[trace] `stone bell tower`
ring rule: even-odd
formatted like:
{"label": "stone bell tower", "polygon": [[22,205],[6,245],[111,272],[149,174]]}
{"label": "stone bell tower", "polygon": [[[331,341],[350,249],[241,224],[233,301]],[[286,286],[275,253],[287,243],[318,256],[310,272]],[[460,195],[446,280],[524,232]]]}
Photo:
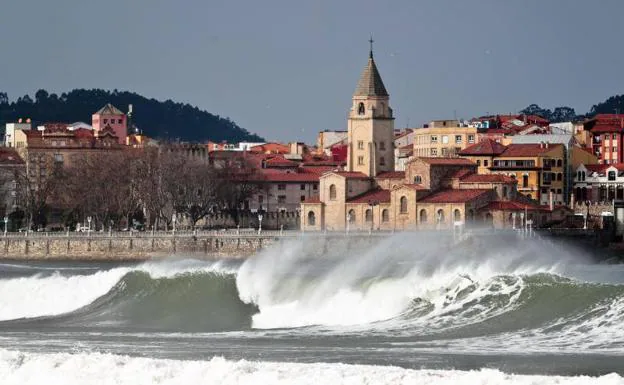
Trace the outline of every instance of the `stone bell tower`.
{"label": "stone bell tower", "polygon": [[393,112],[389,105],[389,97],[378,70],[373,57],[373,41],[371,37],[370,41],[370,50],[368,62],[361,75],[352,98],[352,103],[348,120],[348,152],[347,167],[348,171],[362,172],[373,177],[384,171],[394,171],[394,121]]}

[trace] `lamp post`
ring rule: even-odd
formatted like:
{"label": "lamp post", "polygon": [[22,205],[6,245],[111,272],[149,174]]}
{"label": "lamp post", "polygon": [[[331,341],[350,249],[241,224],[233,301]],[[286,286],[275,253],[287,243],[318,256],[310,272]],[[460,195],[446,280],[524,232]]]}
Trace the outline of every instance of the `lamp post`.
{"label": "lamp post", "polygon": [[6,238],[7,234],[7,228],[9,219],[8,216],[4,216],[4,235]]}
{"label": "lamp post", "polygon": [[88,236],[90,236],[91,228],[92,217],[90,216],[87,217],[88,227]]}
{"label": "lamp post", "polygon": [[512,229],[515,230],[516,228],[516,213],[514,213],[516,212],[512,213]]}
{"label": "lamp post", "polygon": [[525,229],[524,220],[524,214],[522,211],[520,214],[520,226],[523,231]]}
{"label": "lamp post", "polygon": [[350,228],[350,223],[352,219],[352,217],[350,213],[347,213],[346,218],[346,232],[348,235]]}
{"label": "lamp post", "polygon": [[258,214],[259,225],[258,230],[258,234],[260,234],[262,229],[262,222],[263,216],[262,214]]}
{"label": "lamp post", "polygon": [[176,224],[177,218],[176,213],[173,213],[172,216],[172,234],[175,235],[176,228]]}

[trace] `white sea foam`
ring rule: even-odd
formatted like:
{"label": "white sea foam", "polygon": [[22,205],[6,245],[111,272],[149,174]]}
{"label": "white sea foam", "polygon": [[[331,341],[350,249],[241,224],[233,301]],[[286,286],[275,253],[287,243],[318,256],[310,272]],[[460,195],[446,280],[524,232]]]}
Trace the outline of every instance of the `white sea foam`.
{"label": "white sea foam", "polygon": [[[348,250],[334,260],[311,260],[305,249],[319,246],[298,242],[277,251],[271,250],[245,262],[237,274],[237,285],[241,300],[258,305],[260,312],[253,317],[253,327],[260,328],[300,327],[313,325],[344,326],[362,325],[393,319],[408,311],[417,297],[433,305],[433,310],[417,321],[423,324],[435,317],[434,327],[447,327],[462,322],[475,322],[513,308],[523,288],[522,276],[538,273],[555,273],[559,264],[552,255],[528,255],[512,250],[502,253],[478,254],[469,255],[465,252],[451,253],[434,240],[417,240],[394,237],[362,253],[354,253]],[[479,307],[479,301],[494,294],[506,303],[495,308]],[[468,318],[463,310],[468,303],[474,304]],[[400,267],[400,271],[387,271],[392,265]],[[500,279],[502,275],[509,276],[511,280]],[[322,268],[309,273],[314,266]]]}
{"label": "white sea foam", "polygon": [[40,275],[0,280],[0,321],[24,318],[58,315],[73,311],[87,305],[108,292],[126,274],[132,271],[144,271],[154,278],[165,278],[187,273],[204,272],[230,273],[234,270],[221,262],[209,263],[191,260],[171,262],[149,262],[133,267],[116,268],[87,275],[67,275],[56,274],[44,276]]}
{"label": "white sea foam", "polygon": [[130,357],[95,353],[63,354],[34,354],[0,350],[0,377],[3,385],[109,385],[145,385],[210,384],[231,385],[254,384],[272,385],[323,384],[341,385],[370,384],[382,385],[419,384],[454,385],[459,384],[544,385],[548,384],[569,385],[623,385],[624,378],[614,373],[599,377],[578,376],[574,377],[506,374],[497,370],[485,369],[473,371],[439,370],[414,370],[395,367],[320,363],[310,364],[242,361],[231,361],[216,357],[208,361],[181,361]]}

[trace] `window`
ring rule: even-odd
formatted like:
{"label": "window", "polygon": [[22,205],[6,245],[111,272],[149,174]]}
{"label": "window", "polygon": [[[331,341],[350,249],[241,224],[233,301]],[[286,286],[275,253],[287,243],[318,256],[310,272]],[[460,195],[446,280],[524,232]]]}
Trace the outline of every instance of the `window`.
{"label": "window", "polygon": [[408,212],[407,203],[407,198],[404,196],[403,195],[400,199],[400,213],[405,214]]}
{"label": "window", "polygon": [[444,157],[448,156],[448,148],[442,148],[441,151],[441,155]]}
{"label": "window", "polygon": [[611,181],[615,181],[616,179],[616,172],[614,171],[609,171],[608,174],[608,180]]}
{"label": "window", "polygon": [[422,177],[420,175],[416,175],[414,178],[414,184],[418,184],[422,183]]}
{"label": "window", "polygon": [[484,167],[488,167],[489,163],[487,159],[486,159],[484,160],[483,161],[483,165]]}
{"label": "window", "polygon": [[476,162],[478,167],[482,166],[481,165],[481,160],[477,160]]}
{"label": "window", "polygon": [[300,186],[300,190],[305,190],[306,189],[306,185],[305,184],[301,184]]}
{"label": "window", "polygon": [[427,211],[425,209],[421,209],[420,212],[419,216],[420,218],[420,223],[427,223]]}
{"label": "window", "polygon": [[508,191],[507,186],[503,186],[502,191],[502,195],[505,199],[507,197]]}
{"label": "window", "polygon": [[122,119],[118,119],[118,124],[122,124],[123,119],[122,121]]}
{"label": "window", "polygon": [[300,201],[303,202],[304,202],[306,197],[304,196],[306,195],[301,195],[300,197]]}
{"label": "window", "polygon": [[469,144],[473,144],[475,141],[475,136],[473,135],[468,135],[468,142]]}
{"label": "window", "polygon": [[286,195],[279,195],[278,198],[278,204],[285,204],[286,202]]}
{"label": "window", "polygon": [[389,222],[389,213],[388,209],[384,209],[382,212],[382,222]]}
{"label": "window", "polygon": [[431,135],[431,143],[437,143],[438,141],[437,135]]}
{"label": "window", "polygon": [[449,140],[447,135],[443,135],[442,138],[442,144],[448,144]]}
{"label": "window", "polygon": [[359,142],[358,140],[358,148],[359,150],[363,150],[364,148],[364,142],[360,140]]}
{"label": "window", "polygon": [[347,219],[349,223],[355,223],[356,219],[356,215],[354,210],[352,209],[350,209],[347,215]]}
{"label": "window", "polygon": [[557,181],[562,181],[563,174],[561,173],[557,173]]}
{"label": "window", "polygon": [[436,148],[431,148],[430,151],[430,156],[437,156],[438,153]]}
{"label": "window", "polygon": [[106,124],[108,123],[108,119],[103,119],[103,123]]}
{"label": "window", "polygon": [[562,159],[557,159],[557,167],[562,167],[563,165]]}
{"label": "window", "polygon": [[311,226],[315,226],[315,213],[312,211],[311,210],[308,214],[308,225]]}
{"label": "window", "polygon": [[557,189],[557,193],[556,191],[557,194],[562,194],[562,189]]}
{"label": "window", "polygon": [[365,212],[365,221],[368,222],[372,222],[373,218],[372,215],[372,211],[371,209],[367,209]]}
{"label": "window", "polygon": [[258,202],[261,206],[262,205],[264,198],[264,196],[262,195],[258,195]]}
{"label": "window", "polygon": [[382,166],[385,166],[385,159],[382,155],[380,158],[380,162],[378,163]]}
{"label": "window", "polygon": [[617,134],[615,133],[613,133],[612,136],[613,139],[617,139]]}
{"label": "window", "polygon": [[461,211],[459,209],[455,209],[454,212],[454,221],[456,222],[461,221]]}
{"label": "window", "polygon": [[284,184],[278,184],[278,190],[286,190],[286,185]]}
{"label": "window", "polygon": [[437,212],[437,220],[439,224],[444,223],[445,220],[444,211],[441,209],[440,208]]}
{"label": "window", "polygon": [[364,115],[365,113],[365,108],[364,103],[359,103],[358,108],[358,115]]}
{"label": "window", "polygon": [[319,184],[315,183],[313,185],[313,190],[317,190],[318,189],[318,185]]}
{"label": "window", "polygon": [[333,183],[329,188],[329,196],[330,200],[335,200],[337,196],[336,187]]}
{"label": "window", "polygon": [[543,184],[545,184],[550,185],[552,180],[552,173],[548,172],[544,172],[543,175]]}
{"label": "window", "polygon": [[460,135],[455,135],[455,143],[457,144],[461,144],[462,142],[462,136]]}
{"label": "window", "polygon": [[385,151],[385,143],[386,142],[382,141],[380,142],[379,143],[379,148],[381,151]]}
{"label": "window", "polygon": [[364,165],[364,157],[362,156],[358,156],[358,165]]}
{"label": "window", "polygon": [[54,161],[58,163],[63,163],[64,161],[64,159],[63,154],[54,154]]}

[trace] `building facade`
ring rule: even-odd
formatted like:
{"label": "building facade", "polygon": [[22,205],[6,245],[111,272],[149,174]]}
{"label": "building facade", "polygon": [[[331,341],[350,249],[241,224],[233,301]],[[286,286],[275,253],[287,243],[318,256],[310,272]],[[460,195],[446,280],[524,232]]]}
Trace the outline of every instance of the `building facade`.
{"label": "building facade", "polygon": [[414,129],[413,152],[414,156],[423,157],[449,157],[456,156],[459,152],[467,147],[476,143],[477,137],[477,129],[473,127],[460,126],[459,122],[455,120],[431,121],[425,128]]}

